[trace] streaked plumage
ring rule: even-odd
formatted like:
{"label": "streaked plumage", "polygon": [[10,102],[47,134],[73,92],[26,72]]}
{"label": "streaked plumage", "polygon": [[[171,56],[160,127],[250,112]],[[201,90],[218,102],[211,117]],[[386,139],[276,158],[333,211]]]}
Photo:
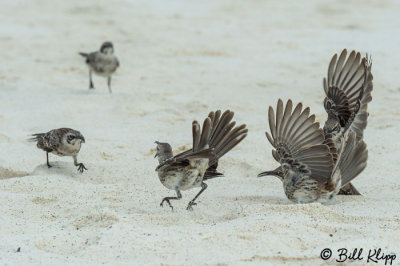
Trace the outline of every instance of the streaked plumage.
{"label": "streaked plumage", "polygon": [[298,203],[307,203],[317,201],[325,201],[331,199],[334,195],[338,193],[341,187],[347,184],[353,179],[365,168],[368,154],[365,143],[362,141],[356,142],[356,135],[353,131],[349,131],[342,140],[338,151],[330,135],[325,135],[319,124],[315,120],[315,115],[310,115],[310,110],[308,107],[303,110],[301,102],[293,109],[293,105],[290,99],[284,109],[282,100],[279,100],[277,106],[275,115],[274,109],[270,105],[268,115],[271,135],[266,131],[266,136],[273,147],[272,156],[282,165],[273,171],[263,172],[258,176],[273,175],[279,177],[282,182],[286,196],[292,201]]}
{"label": "streaked plumage", "polygon": [[85,139],[82,134],[78,131],[68,128],[61,128],[57,129],[54,129],[46,133],[42,133],[32,134],[33,137],[28,140],[32,141],[37,142],[37,147],[42,150],[46,151],[47,165],[50,169],[51,165],[49,164],[48,153],[52,153],[61,156],[72,156],[74,160],[74,165],[78,167],[78,171],[82,173],[85,170],[87,170],[83,163],[78,163],[77,156],[80,150],[82,141],[85,144]]}
{"label": "streaked plumage", "polygon": [[196,120],[192,124],[193,144],[192,149],[173,156],[171,146],[167,143],[163,143],[157,142],[157,152],[155,157],[158,157],[159,163],[156,169],[160,180],[163,185],[169,189],[176,191],[177,197],[167,197],[162,200],[161,205],[162,207],[165,200],[172,209],[171,200],[176,200],[182,198],[181,191],[197,187],[201,187],[200,191],[188,204],[187,209],[192,211],[192,206],[196,205],[195,200],[208,187],[204,181],[222,175],[217,171],[218,161],[221,157],[242,141],[247,135],[248,131],[245,124],[235,127],[236,122],[232,121],[234,113],[228,110],[221,115],[221,110],[212,113],[205,119],[201,130],[200,125]]}
{"label": "streaked plumage", "polygon": [[112,42],[104,42],[101,47],[99,51],[94,52],[90,53],[78,53],[87,59],[85,61],[89,68],[89,81],[90,79],[89,89],[94,89],[92,78],[92,70],[96,75],[107,77],[107,82],[110,94],[112,92],[111,87],[111,76],[116,70],[119,66],[119,62],[117,58],[114,54],[114,50]]}
{"label": "streaked plumage", "polygon": [[[373,88],[373,76],[371,72],[372,63],[368,56],[361,58],[361,53],[353,51],[347,56],[347,51],[345,48],[340,55],[335,54],[329,64],[327,77],[323,81],[324,89],[326,96],[324,100],[324,106],[328,116],[324,126],[324,130],[325,134],[331,134],[337,148],[338,148],[345,133],[349,130],[355,132],[357,141],[363,140],[363,133],[367,125],[368,111],[368,104],[372,99],[371,93]],[[358,195],[360,194],[350,182],[346,187],[345,186],[339,194],[345,194]]]}

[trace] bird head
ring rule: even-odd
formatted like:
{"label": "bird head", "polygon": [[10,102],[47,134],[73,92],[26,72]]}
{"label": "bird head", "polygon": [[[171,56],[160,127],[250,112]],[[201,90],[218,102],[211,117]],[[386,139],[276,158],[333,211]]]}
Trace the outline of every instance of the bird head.
{"label": "bird head", "polygon": [[62,143],[65,145],[72,146],[79,146],[82,144],[80,143],[85,143],[85,139],[82,134],[78,131],[71,129],[70,129],[63,135],[62,139]]}
{"label": "bird head", "polygon": [[114,50],[112,42],[104,42],[101,46],[100,51],[101,53],[109,55],[107,54],[113,54],[114,52]]}
{"label": "bird head", "polygon": [[325,135],[330,134],[335,135],[339,134],[339,133],[341,129],[341,125],[339,120],[335,117],[328,117],[327,121],[326,121],[324,126],[323,128]]}
{"label": "bird head", "polygon": [[331,134],[336,135],[340,132],[341,128],[341,122],[339,118],[339,114],[338,113],[336,104],[331,100],[326,98],[324,101],[324,107],[328,115],[328,119],[327,119],[323,128],[325,135],[327,134]]}
{"label": "bird head", "polygon": [[157,141],[155,142],[157,145],[157,151],[154,157],[155,159],[157,156],[160,164],[166,160],[174,156],[173,155],[173,154],[171,146],[167,143],[162,143]]}

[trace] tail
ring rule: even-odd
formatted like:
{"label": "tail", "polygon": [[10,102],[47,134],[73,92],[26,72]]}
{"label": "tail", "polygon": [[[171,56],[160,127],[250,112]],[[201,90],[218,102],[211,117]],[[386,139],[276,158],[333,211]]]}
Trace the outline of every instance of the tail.
{"label": "tail", "polygon": [[193,152],[208,148],[214,150],[215,156],[212,157],[209,162],[209,168],[204,176],[209,178],[222,175],[216,171],[218,164],[218,160],[242,141],[247,135],[248,130],[245,124],[235,127],[236,122],[232,121],[234,114],[235,113],[228,110],[221,115],[221,111],[219,110],[215,112],[210,112],[209,116],[204,121],[201,133],[200,130],[200,126],[198,122],[194,121],[192,126],[193,140]]}
{"label": "tail", "polygon": [[45,135],[45,133],[36,133],[38,134],[33,134],[31,135],[32,137],[28,139],[28,141],[33,142],[37,142],[41,140],[42,140]]}
{"label": "tail", "polygon": [[357,137],[355,132],[349,132],[346,141],[342,141],[342,149],[339,155],[338,161],[335,168],[340,171],[341,181],[340,187],[336,187],[336,190],[338,190],[346,185],[364,170],[367,164],[368,155],[368,151],[365,142],[361,141],[357,142],[356,137]]}
{"label": "tail", "polygon": [[235,113],[228,110],[221,115],[221,111],[219,110],[215,112],[210,112],[209,117],[212,123],[212,127],[211,132],[208,143],[209,147],[214,149],[216,155],[210,162],[210,166],[216,164],[220,158],[232,149],[242,141],[247,135],[248,130],[245,124],[235,127],[236,122],[232,120]]}
{"label": "tail", "polygon": [[80,55],[86,58],[90,55],[87,53],[79,52]]}

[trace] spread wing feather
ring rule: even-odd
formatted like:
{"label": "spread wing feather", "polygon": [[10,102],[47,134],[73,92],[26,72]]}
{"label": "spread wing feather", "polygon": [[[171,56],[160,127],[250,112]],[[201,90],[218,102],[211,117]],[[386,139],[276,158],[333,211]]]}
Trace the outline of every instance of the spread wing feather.
{"label": "spread wing feather", "polygon": [[367,164],[368,155],[368,151],[366,145],[364,141],[357,141],[356,137],[356,133],[350,131],[347,135],[346,140],[344,143],[343,150],[339,156],[339,160],[337,165],[340,170],[341,176],[341,185],[342,187],[347,184],[364,170]]}
{"label": "spread wing feather", "polygon": [[352,115],[354,115],[351,120],[348,126],[349,130],[356,132],[357,142],[363,138],[363,131],[366,129],[368,116],[368,104],[372,99],[371,93],[373,89],[373,76],[371,72],[371,68],[372,64],[370,60],[365,60],[364,65],[367,76],[364,81],[363,89],[365,89],[361,92],[359,97],[360,99],[358,103],[359,105],[359,110]]}
{"label": "spread wing feather", "polygon": [[366,127],[368,114],[367,111],[367,105],[372,100],[371,93],[373,88],[371,68],[371,62],[370,58],[366,57],[361,58],[361,53],[352,51],[347,58],[347,51],[345,48],[338,57],[336,53],[329,62],[327,77],[323,81],[324,89],[326,96],[324,100],[324,106],[328,114],[328,118],[337,117],[345,130],[349,129],[355,131],[357,135],[357,140],[362,139],[362,134]]}
{"label": "spread wing feather", "polygon": [[319,123],[315,122],[315,115],[309,116],[309,107],[302,111],[302,106],[300,102],[293,110],[293,104],[291,100],[287,102],[285,108],[283,108],[283,103],[280,98],[277,103],[276,114],[271,106],[268,115],[271,135],[266,131],[266,135],[269,141],[275,148],[272,152],[274,159],[282,164],[285,163],[289,164],[293,171],[304,171],[310,173],[310,177],[318,181],[325,182],[330,178],[333,168],[333,159],[331,154],[329,145],[325,144],[325,137],[323,132],[319,127]]}

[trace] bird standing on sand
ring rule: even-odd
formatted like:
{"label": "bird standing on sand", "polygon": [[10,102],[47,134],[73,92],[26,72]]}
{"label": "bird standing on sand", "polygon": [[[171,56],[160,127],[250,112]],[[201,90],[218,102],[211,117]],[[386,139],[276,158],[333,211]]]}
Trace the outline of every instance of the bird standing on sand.
{"label": "bird standing on sand", "polygon": [[[371,72],[372,63],[368,56],[361,58],[361,53],[352,51],[347,58],[347,50],[344,48],[339,57],[336,53],[331,60],[328,69],[327,78],[324,78],[323,83],[324,89],[326,96],[323,103],[328,116],[324,126],[324,131],[325,135],[331,134],[333,140],[337,149],[341,144],[341,140],[348,130],[355,132],[357,142],[363,140],[363,132],[367,125],[368,111],[368,104],[372,99],[371,93],[373,89],[373,76]],[[356,188],[350,183],[347,186],[342,188],[340,194],[353,195],[360,195]]]}
{"label": "bird standing on sand", "polygon": [[316,201],[324,202],[330,199],[339,192],[341,188],[348,183],[364,170],[367,161],[368,153],[364,141],[356,141],[356,133],[352,131],[347,132],[341,142],[338,150],[333,140],[329,135],[325,135],[323,131],[315,120],[315,115],[310,115],[310,109],[306,108],[302,111],[302,103],[297,104],[292,112],[293,105],[291,100],[288,101],[285,108],[283,108],[283,102],[279,98],[276,110],[276,114],[270,105],[268,115],[271,135],[266,131],[266,135],[271,145],[276,149],[272,151],[273,158],[282,165],[274,170],[261,173],[259,176],[273,175],[278,177],[283,183],[284,190],[288,199],[297,203],[308,203]]}
{"label": "bird standing on sand", "polygon": [[248,131],[245,124],[235,127],[236,122],[232,121],[234,113],[228,110],[221,115],[221,110],[211,112],[204,122],[201,130],[200,125],[197,121],[192,122],[193,144],[193,148],[173,157],[171,146],[167,143],[156,142],[157,146],[157,152],[155,157],[158,157],[159,163],[156,169],[161,183],[167,188],[176,191],[177,197],[164,197],[160,205],[162,206],[165,201],[173,209],[170,200],[178,200],[182,198],[181,191],[190,189],[196,187],[201,187],[200,192],[191,200],[187,206],[187,210],[192,210],[192,206],[196,205],[195,201],[203,191],[207,188],[207,184],[203,181],[216,177],[224,175],[217,172],[218,160],[243,140],[247,135]]}
{"label": "bird standing on sand", "polygon": [[101,47],[99,51],[94,52],[90,53],[78,53],[86,58],[86,63],[89,68],[89,81],[90,79],[89,89],[94,89],[92,78],[92,70],[96,74],[102,76],[107,77],[107,82],[110,94],[112,93],[111,86],[111,76],[116,70],[119,66],[119,62],[117,58],[114,54],[114,50],[112,42],[104,42]]}
{"label": "bird standing on sand", "polygon": [[49,168],[52,167],[49,163],[48,154],[51,153],[55,154],[59,156],[72,156],[74,160],[74,165],[78,167],[78,171],[82,173],[85,170],[87,170],[83,163],[78,163],[77,156],[79,152],[81,147],[81,143],[85,143],[85,139],[82,134],[78,131],[68,128],[61,128],[57,129],[54,129],[46,133],[40,133],[31,135],[34,136],[28,140],[37,142],[37,147],[45,151],[46,151],[47,165]]}

